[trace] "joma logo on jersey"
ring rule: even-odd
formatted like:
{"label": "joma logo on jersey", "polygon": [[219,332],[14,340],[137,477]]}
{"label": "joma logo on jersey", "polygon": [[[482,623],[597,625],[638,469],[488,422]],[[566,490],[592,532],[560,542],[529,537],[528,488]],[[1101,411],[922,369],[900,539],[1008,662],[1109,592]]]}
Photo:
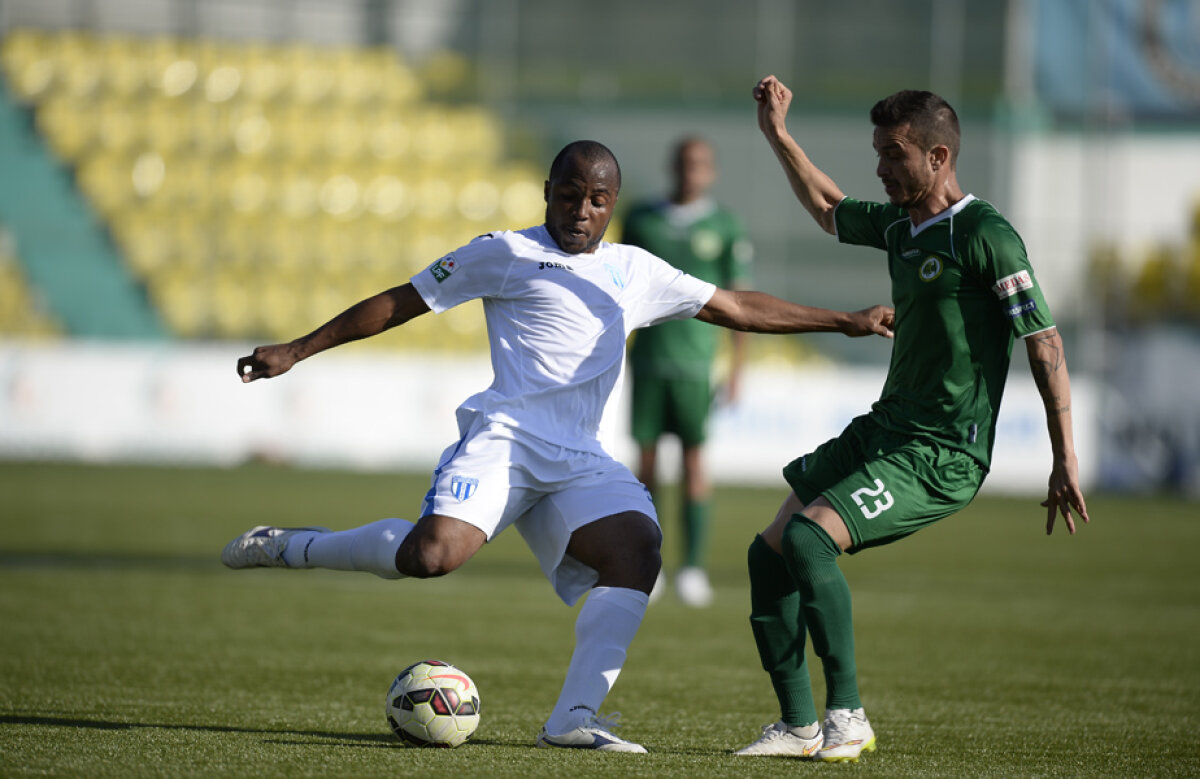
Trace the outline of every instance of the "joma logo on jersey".
{"label": "joma logo on jersey", "polygon": [[461,502],[469,499],[473,495],[477,488],[479,483],[478,479],[460,476],[453,476],[451,482],[451,494]]}
{"label": "joma logo on jersey", "polygon": [[1003,300],[1021,291],[1033,288],[1033,283],[1028,271],[1024,270],[999,279],[992,289],[999,299]]}
{"label": "joma logo on jersey", "polygon": [[562,263],[544,261],[539,263],[538,270],[550,269],[561,269],[574,272],[574,268]]}
{"label": "joma logo on jersey", "polygon": [[931,255],[926,258],[920,267],[918,272],[921,279],[927,282],[937,279],[941,274],[943,270],[943,263],[939,257]]}
{"label": "joma logo on jersey", "polygon": [[431,266],[430,271],[438,283],[440,283],[450,276],[457,268],[457,263],[452,256],[446,256]]}

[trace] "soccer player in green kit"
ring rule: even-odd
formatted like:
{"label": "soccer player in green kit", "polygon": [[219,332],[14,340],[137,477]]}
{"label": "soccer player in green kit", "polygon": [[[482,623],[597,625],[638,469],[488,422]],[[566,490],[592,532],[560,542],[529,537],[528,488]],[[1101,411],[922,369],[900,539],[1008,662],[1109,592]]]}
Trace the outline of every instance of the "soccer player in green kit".
{"label": "soccer player in green kit", "polygon": [[[682,564],[675,577],[676,593],[684,604],[694,607],[709,606],[713,595],[705,567],[709,536],[711,489],[704,466],[703,451],[713,393],[711,374],[720,332],[695,321],[669,321],[638,332],[630,350],[631,392],[631,433],[639,448],[638,479],[656,494],[657,444],[662,435],[673,434],[679,438],[682,451]],[[753,251],[742,221],[708,194],[717,177],[715,153],[710,143],[697,137],[685,137],[675,145],[671,159],[672,187],[669,198],[635,204],[625,221],[623,240],[658,255],[686,273],[728,289],[747,289]],[[731,335],[731,360],[724,393],[726,402],[736,401],[745,351],[745,333],[733,331]]]}
{"label": "soccer player in green kit", "polygon": [[[755,85],[759,126],[784,169],[794,193],[820,226],[843,242],[886,250],[896,312],[895,339],[887,378],[880,399],[839,436],[786,466],[783,473],[792,490],[774,520],[750,545],[751,624],[764,669],[768,672],[782,711],[780,720],[764,727],[760,738],[735,754],[810,757],[826,761],[855,761],[877,743],[858,696],[850,591],[836,557],[896,541],[965,507],[978,491],[989,467],[997,417],[1014,338],[1023,338],[1033,375],[1045,407],[1053,458],[1046,506],[1048,535],[1060,513],[1070,534],[1076,532],[1072,510],[1086,523],[1089,519],[1080,486],[1072,433],[1069,380],[1062,343],[1016,231],[990,204],[962,192],[955,175],[960,129],[952,107],[930,92],[902,91],[878,102],[871,111],[877,166],[889,203],[874,203],[846,198],[834,182],[813,164],[785,127],[792,92],[772,75]],[[805,654],[806,635],[822,663],[827,690],[825,717],[818,725]]]}

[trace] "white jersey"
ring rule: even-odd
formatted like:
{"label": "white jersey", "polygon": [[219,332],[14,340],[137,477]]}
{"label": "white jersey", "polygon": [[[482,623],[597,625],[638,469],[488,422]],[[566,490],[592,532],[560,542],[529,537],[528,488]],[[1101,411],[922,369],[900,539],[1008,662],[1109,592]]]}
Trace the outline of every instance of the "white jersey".
{"label": "white jersey", "polygon": [[466,400],[457,411],[462,432],[481,420],[503,424],[563,447],[580,451],[604,451],[597,437],[605,406],[623,378],[626,339],[633,330],[668,320],[694,317],[715,292],[715,285],[685,274],[639,247],[601,242],[594,253],[570,254],[560,250],[543,225],[514,232],[501,232],[484,235],[437,261],[410,279],[415,289],[436,314],[478,297],[483,300],[494,379],[490,387]]}

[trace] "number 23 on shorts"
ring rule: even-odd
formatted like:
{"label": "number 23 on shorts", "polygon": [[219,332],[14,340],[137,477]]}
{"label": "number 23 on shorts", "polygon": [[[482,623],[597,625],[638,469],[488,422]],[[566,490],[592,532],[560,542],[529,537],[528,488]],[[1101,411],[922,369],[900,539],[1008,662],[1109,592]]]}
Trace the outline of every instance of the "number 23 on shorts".
{"label": "number 23 on shorts", "polygon": [[881,480],[877,478],[874,481],[874,487],[864,487],[854,491],[851,496],[853,500],[867,519],[873,519],[894,505],[894,499]]}

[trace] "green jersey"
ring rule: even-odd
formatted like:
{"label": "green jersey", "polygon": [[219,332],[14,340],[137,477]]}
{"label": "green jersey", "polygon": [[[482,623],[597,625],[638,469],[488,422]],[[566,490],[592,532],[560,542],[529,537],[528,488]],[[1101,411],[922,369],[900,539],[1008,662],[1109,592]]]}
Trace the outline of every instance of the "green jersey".
{"label": "green jersey", "polygon": [[[706,198],[693,204],[679,205],[664,201],[634,205],[625,221],[623,241],[646,249],[688,274],[724,288],[746,285],[753,252],[741,220],[730,211]],[[632,369],[642,375],[673,379],[708,379],[717,346],[719,329],[693,319],[666,322],[638,332],[629,351]]]}
{"label": "green jersey", "polygon": [[1014,337],[1026,337],[1055,325],[1030,266],[1023,242],[1015,230],[991,204],[969,196],[925,224],[914,226],[904,209],[891,205],[843,199],[834,214],[840,242],[886,249],[896,317],[895,336],[887,378],[880,399],[872,406],[871,415],[885,428],[937,441],[972,455],[985,468],[989,467],[1000,403],[1008,371]]}

